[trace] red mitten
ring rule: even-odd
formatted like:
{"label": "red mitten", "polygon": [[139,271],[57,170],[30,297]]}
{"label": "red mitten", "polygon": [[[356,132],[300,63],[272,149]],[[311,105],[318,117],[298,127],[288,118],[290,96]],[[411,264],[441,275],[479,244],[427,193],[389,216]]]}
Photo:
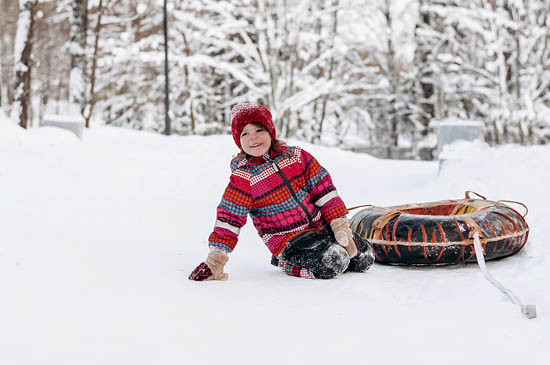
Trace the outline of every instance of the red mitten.
{"label": "red mitten", "polygon": [[204,262],[202,262],[193,270],[189,276],[189,279],[192,280],[198,281],[202,281],[206,280],[214,274],[212,272],[208,265]]}
{"label": "red mitten", "polygon": [[217,251],[210,251],[205,262],[200,263],[191,273],[189,277],[190,280],[200,281],[215,280],[228,280],[228,275],[223,272],[224,267],[228,260],[228,257],[225,253]]}

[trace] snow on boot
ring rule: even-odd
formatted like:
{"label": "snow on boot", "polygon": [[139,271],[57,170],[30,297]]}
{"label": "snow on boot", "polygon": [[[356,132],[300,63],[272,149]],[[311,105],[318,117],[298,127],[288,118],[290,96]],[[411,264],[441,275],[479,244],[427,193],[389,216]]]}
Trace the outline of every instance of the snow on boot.
{"label": "snow on boot", "polygon": [[358,272],[366,272],[373,264],[375,260],[375,257],[373,248],[369,241],[360,237],[358,234],[354,233],[354,239],[360,251],[358,255],[351,259],[347,271]]}
{"label": "snow on boot", "polygon": [[339,274],[345,272],[349,265],[350,261],[349,255],[344,247],[338,244],[331,244],[328,248],[323,254],[321,260],[319,264],[312,268],[318,278],[325,279],[329,279],[334,277]]}

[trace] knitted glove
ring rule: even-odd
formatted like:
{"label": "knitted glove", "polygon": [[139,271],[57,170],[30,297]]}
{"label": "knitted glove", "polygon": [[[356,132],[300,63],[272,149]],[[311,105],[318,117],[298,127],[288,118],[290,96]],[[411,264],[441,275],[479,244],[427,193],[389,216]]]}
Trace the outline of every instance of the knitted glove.
{"label": "knitted glove", "polygon": [[346,217],[342,217],[333,220],[330,224],[332,230],[333,230],[336,241],[342,246],[343,246],[351,258],[355,257],[358,253],[358,248],[356,242],[354,241],[352,232],[350,228],[349,221]]}
{"label": "knitted glove", "polygon": [[223,272],[224,267],[228,260],[228,257],[225,253],[217,251],[210,251],[205,262],[200,263],[191,273],[189,277],[190,280],[200,281],[215,280],[228,280],[228,275]]}

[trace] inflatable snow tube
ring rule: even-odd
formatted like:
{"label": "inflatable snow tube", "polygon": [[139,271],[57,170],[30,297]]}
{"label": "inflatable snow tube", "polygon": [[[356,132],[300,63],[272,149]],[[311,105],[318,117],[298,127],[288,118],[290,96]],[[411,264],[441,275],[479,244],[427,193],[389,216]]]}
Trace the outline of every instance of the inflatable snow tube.
{"label": "inflatable snow tube", "polygon": [[[443,265],[476,262],[475,250],[472,237],[475,231],[479,231],[485,260],[497,259],[515,254],[523,248],[528,238],[529,228],[524,218],[528,208],[521,203],[510,201],[491,201],[478,194],[482,199],[472,199],[468,190],[464,199],[432,202],[389,207],[380,207],[370,206],[357,212],[350,220],[352,230],[364,238],[370,241],[374,248],[376,262],[385,264],[404,265]],[[502,202],[520,203],[526,210],[523,216],[515,210]]]}

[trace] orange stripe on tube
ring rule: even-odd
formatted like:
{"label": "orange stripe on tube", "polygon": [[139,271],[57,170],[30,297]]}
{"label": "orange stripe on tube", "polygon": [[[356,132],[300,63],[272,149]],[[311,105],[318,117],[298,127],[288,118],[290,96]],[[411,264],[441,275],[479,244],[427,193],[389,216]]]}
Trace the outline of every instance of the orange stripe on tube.
{"label": "orange stripe on tube", "polygon": [[442,226],[441,225],[437,220],[436,223],[440,232],[441,236],[441,242],[446,242],[446,238],[445,233]]}
{"label": "orange stripe on tube", "polygon": [[[392,236],[393,236],[392,240],[395,242],[396,241],[396,237],[395,236],[397,227],[400,221],[399,222],[399,218],[395,223],[393,229]],[[397,246],[398,245],[394,245],[394,247],[396,251],[399,258],[401,258],[401,255],[399,250]]]}
{"label": "orange stripe on tube", "polygon": [[[456,218],[453,218],[454,222],[460,237],[463,242],[465,239],[460,227]],[[462,245],[461,252],[459,258],[462,258],[462,261],[465,261],[465,259],[464,255],[466,246],[464,245]]]}
{"label": "orange stripe on tube", "polygon": [[392,235],[392,241],[396,241],[396,237],[395,236],[397,227],[400,221],[399,218],[395,223],[393,228]]}
{"label": "orange stripe on tube", "polygon": [[528,232],[525,233],[527,234],[525,234],[523,242],[519,250],[523,249],[523,248],[525,245],[527,241],[528,236]]}
{"label": "orange stripe on tube", "polygon": [[[515,229],[515,232],[520,232],[520,229],[516,223],[513,219],[504,214],[501,215],[503,215],[511,221]],[[519,242],[520,236],[518,236],[516,240],[516,243],[512,246],[511,250],[512,249],[513,251]],[[514,239],[511,240],[514,241]]]}
{"label": "orange stripe on tube", "polygon": [[[421,226],[423,241],[425,243],[427,243],[426,232],[425,228],[423,224],[421,224]],[[427,258],[426,245],[423,245],[423,249],[424,257],[427,261]]]}
{"label": "orange stripe on tube", "polygon": [[436,262],[440,260],[444,251],[445,251],[445,247],[441,247],[441,250],[438,256],[435,261],[436,261]]}
{"label": "orange stripe on tube", "polygon": [[465,239],[465,238],[461,230],[457,220],[456,218],[453,218],[458,231],[460,237],[463,242]]}
{"label": "orange stripe on tube", "polygon": [[496,238],[497,234],[494,230],[491,224],[487,218],[485,218],[485,221],[490,230],[493,235],[494,238],[495,236]]}
{"label": "orange stripe on tube", "polygon": [[[445,232],[444,232],[443,228],[439,222],[437,220],[436,223],[440,232],[441,236],[441,242],[446,242]],[[439,261],[445,249],[442,245],[441,250],[437,258],[436,257],[436,261]],[[434,238],[435,236],[435,230],[434,232]]]}
{"label": "orange stripe on tube", "polygon": [[[411,243],[412,229],[413,228],[409,228],[408,233],[408,243]],[[410,245],[408,245],[408,251],[410,252],[411,250]]]}
{"label": "orange stripe on tube", "polygon": [[[389,223],[387,223],[384,227],[385,236],[385,240],[388,241],[389,241]],[[388,254],[386,245],[382,245],[382,247],[387,257]]]}
{"label": "orange stripe on tube", "polygon": [[[499,218],[498,222],[501,228],[503,233],[505,234],[503,235],[508,235],[508,231],[507,231],[505,226],[501,221]],[[503,243],[503,247],[507,246],[506,245],[506,243],[507,239],[505,239]]]}
{"label": "orange stripe on tube", "polygon": [[468,259],[466,260],[470,260],[475,254],[475,249],[473,244],[469,245],[469,246],[471,250],[471,253]]}
{"label": "orange stripe on tube", "polygon": [[516,238],[516,242],[512,247],[511,249],[514,250],[520,241],[521,237],[522,238],[521,236],[517,236]]}
{"label": "orange stripe on tube", "polygon": [[[497,233],[494,230],[491,224],[487,218],[485,218],[485,222],[489,228],[493,236],[493,237],[497,237]],[[493,253],[497,252],[496,251],[496,244],[494,244],[493,247],[494,248]]]}

